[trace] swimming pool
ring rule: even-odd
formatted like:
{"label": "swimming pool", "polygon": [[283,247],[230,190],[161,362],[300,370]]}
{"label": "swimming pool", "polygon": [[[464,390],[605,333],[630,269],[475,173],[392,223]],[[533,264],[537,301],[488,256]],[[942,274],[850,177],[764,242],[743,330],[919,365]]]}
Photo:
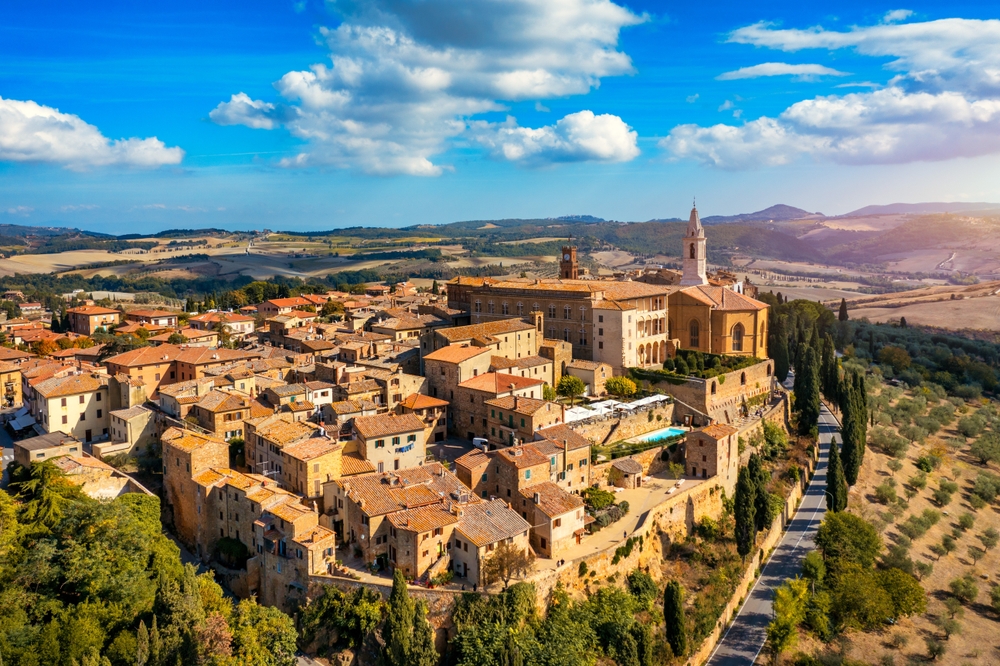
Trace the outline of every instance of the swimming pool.
{"label": "swimming pool", "polygon": [[680,435],[682,435],[687,431],[683,429],[675,427],[668,427],[653,431],[634,438],[628,441],[637,442],[652,442],[666,439]]}

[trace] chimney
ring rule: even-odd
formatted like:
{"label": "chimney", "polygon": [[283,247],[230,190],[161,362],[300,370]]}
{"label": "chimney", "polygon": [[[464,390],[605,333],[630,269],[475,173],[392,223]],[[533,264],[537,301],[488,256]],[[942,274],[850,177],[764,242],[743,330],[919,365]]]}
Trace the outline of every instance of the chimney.
{"label": "chimney", "polygon": [[518,409],[519,403],[518,396],[516,395],[514,395],[514,409],[515,411]]}
{"label": "chimney", "polygon": [[566,471],[568,464],[568,456],[569,448],[567,439],[563,439],[563,467]]}

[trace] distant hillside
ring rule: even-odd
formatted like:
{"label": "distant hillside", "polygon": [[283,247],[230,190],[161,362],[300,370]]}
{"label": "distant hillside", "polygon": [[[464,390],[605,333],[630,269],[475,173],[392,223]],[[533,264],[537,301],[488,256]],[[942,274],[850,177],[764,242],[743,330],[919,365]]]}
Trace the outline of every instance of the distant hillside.
{"label": "distant hillside", "polygon": [[922,214],[995,210],[1000,209],[1000,204],[979,202],[929,202],[912,204],[898,203],[883,205],[872,205],[861,208],[839,217],[857,217],[894,214]]}
{"label": "distant hillside", "polygon": [[856,242],[829,248],[825,253],[830,260],[846,263],[878,263],[892,255],[902,255],[922,250],[939,250],[949,248],[961,249],[966,254],[977,250],[989,252],[995,247],[1000,246],[1000,224],[993,220],[976,220],[958,219],[949,215],[929,215],[915,218],[886,232],[870,236]]}
{"label": "distant hillside", "polygon": [[825,216],[821,213],[811,213],[802,209],[782,204],[778,204],[762,210],[754,212],[729,216],[710,216],[702,218],[702,222],[707,225],[725,224],[737,222],[783,221],[804,219],[821,218]]}

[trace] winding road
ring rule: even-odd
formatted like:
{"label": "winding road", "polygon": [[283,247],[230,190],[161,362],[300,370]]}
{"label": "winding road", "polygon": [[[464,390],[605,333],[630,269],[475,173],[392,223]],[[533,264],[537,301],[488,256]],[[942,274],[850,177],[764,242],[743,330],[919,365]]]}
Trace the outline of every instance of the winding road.
{"label": "winding road", "polygon": [[748,596],[747,600],[739,611],[708,661],[709,666],[749,666],[754,664],[766,642],[766,628],[772,618],[772,600],[776,589],[787,579],[800,573],[803,557],[814,548],[814,538],[826,509],[825,499],[827,462],[831,437],[837,433],[840,442],[838,423],[826,406],[822,404],[819,422],[820,440],[820,455],[815,474],[795,515],[787,526],[787,530]]}

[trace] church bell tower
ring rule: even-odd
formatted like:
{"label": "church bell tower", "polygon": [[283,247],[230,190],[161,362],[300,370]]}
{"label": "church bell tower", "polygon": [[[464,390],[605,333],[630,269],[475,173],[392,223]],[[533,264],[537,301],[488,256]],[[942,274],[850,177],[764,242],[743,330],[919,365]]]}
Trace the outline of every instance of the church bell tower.
{"label": "church bell tower", "polygon": [[577,256],[577,247],[565,246],[562,249],[562,255],[560,259],[560,277],[563,279],[572,279],[574,280],[579,278],[579,270]]}
{"label": "church bell tower", "polygon": [[707,285],[706,263],[707,255],[705,233],[696,207],[692,207],[686,234],[682,241],[683,263],[683,270],[680,285],[685,286]]}

